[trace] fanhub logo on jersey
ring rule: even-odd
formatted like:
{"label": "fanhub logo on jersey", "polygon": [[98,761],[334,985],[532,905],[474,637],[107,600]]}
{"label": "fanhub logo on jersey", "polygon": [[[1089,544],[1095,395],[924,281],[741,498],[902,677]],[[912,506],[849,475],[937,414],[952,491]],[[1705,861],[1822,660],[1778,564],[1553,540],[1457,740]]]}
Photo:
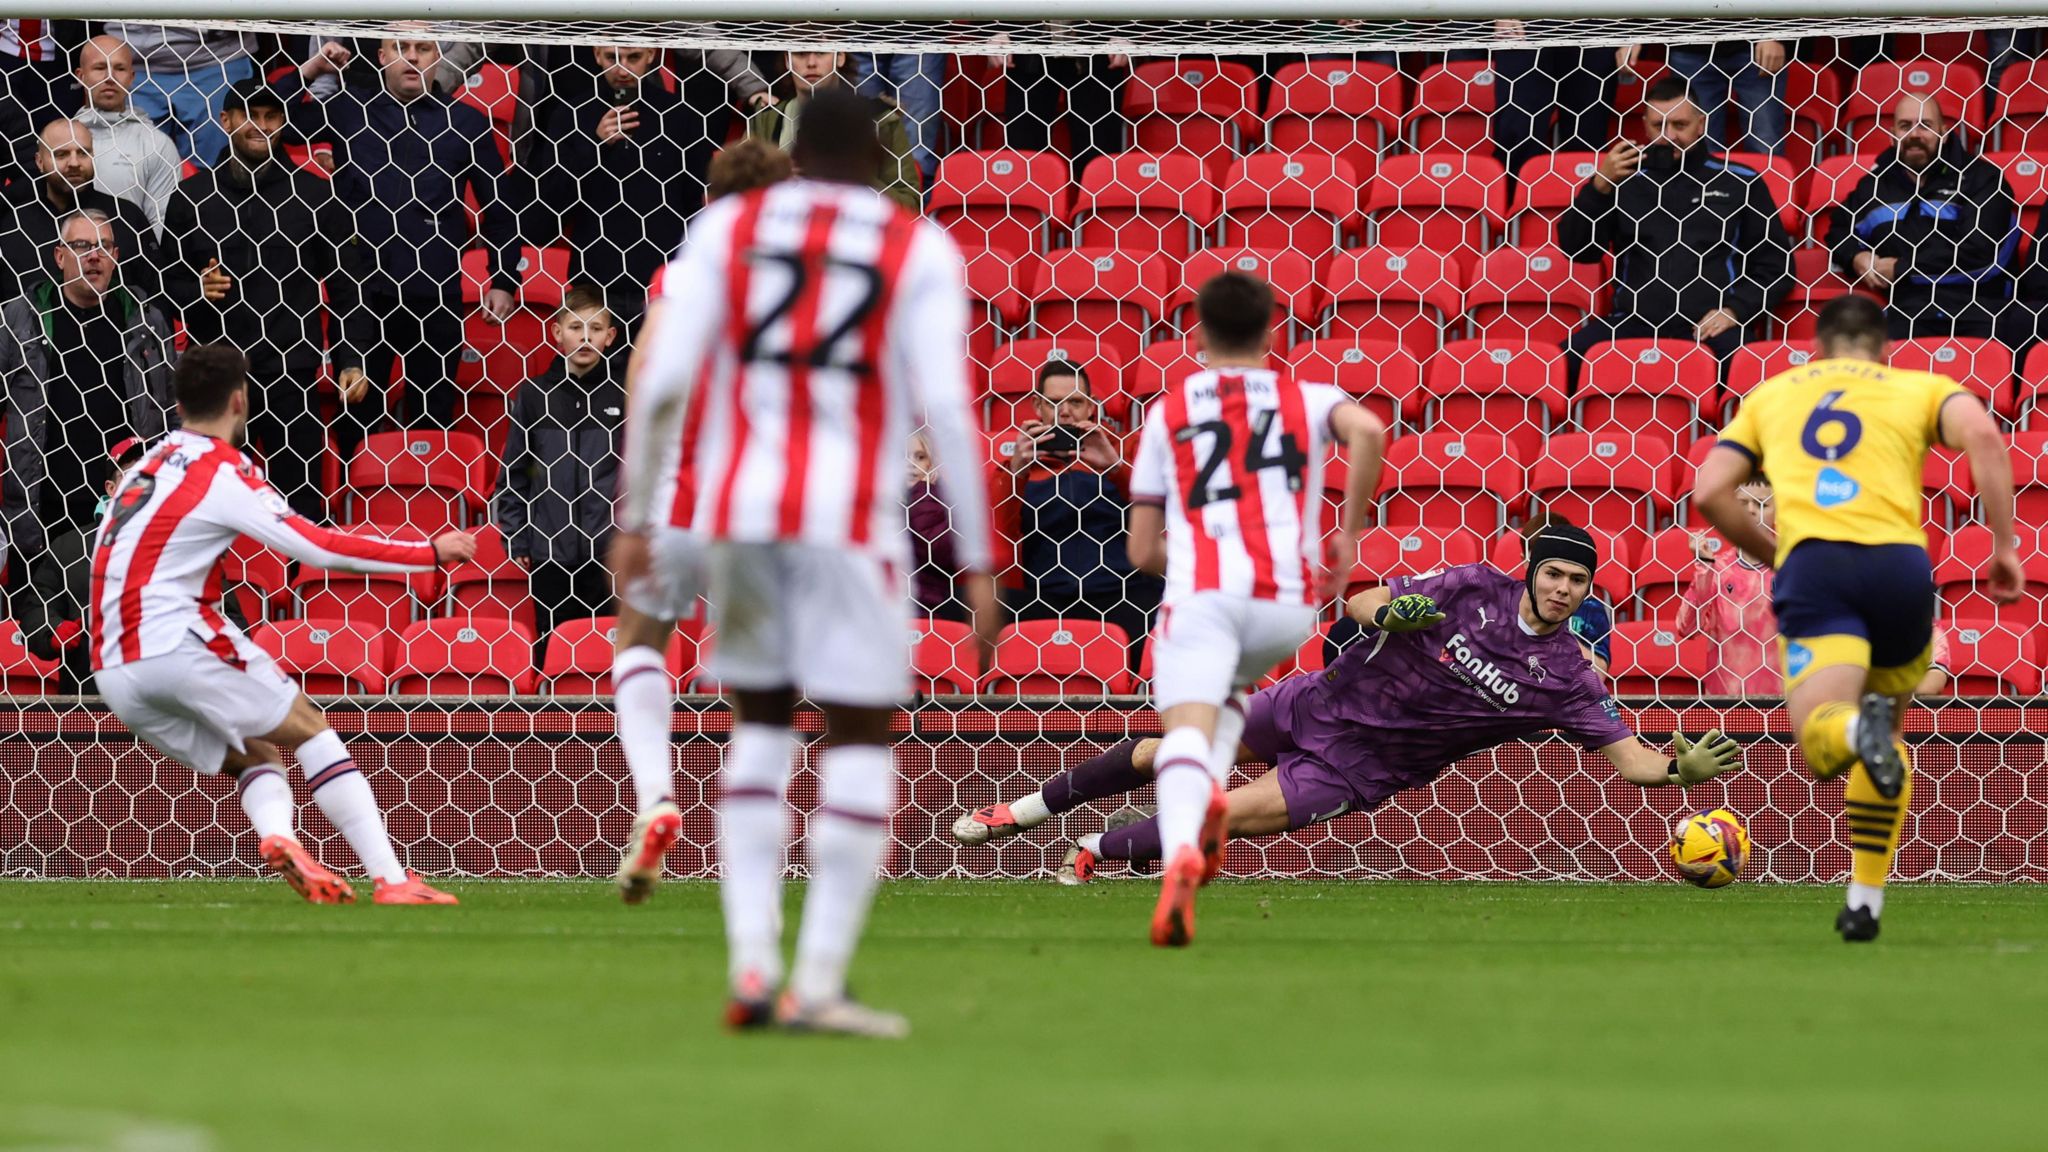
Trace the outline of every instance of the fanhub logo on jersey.
{"label": "fanhub logo on jersey", "polygon": [[1518,704],[1520,686],[1489,661],[1483,659],[1472,651],[1463,632],[1450,637],[1440,655],[1440,660],[1462,671],[1465,678],[1476,686],[1481,686],[1489,690],[1495,698],[1495,707]]}

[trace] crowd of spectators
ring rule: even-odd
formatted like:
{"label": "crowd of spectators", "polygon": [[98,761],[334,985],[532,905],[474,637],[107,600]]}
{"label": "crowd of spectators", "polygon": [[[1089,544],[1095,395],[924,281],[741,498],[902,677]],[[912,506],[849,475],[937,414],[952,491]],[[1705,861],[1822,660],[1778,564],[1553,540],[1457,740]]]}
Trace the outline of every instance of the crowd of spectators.
{"label": "crowd of spectators", "polygon": [[[0,170],[0,386],[6,397],[4,524],[13,615],[22,621],[91,523],[116,463],[108,447],[160,435],[169,419],[168,364],[184,341],[230,341],[250,356],[253,447],[292,506],[311,517],[341,514],[333,478],[372,432],[462,425],[481,327],[515,320],[532,250],[567,250],[566,290],[546,329],[554,348],[507,397],[490,511],[512,562],[526,569],[537,627],[608,610],[604,557],[627,357],[655,276],[704,202],[713,155],[735,138],[786,146],[812,93],[845,84],[875,96],[884,155],[874,186],[915,211],[949,149],[970,143],[941,100],[958,59],[929,53],[679,51],[643,46],[442,44],[406,23],[375,42],[291,38],[138,23],[16,20],[0,22],[0,127],[14,147]],[[1786,67],[1816,45],[1766,40],[1663,46],[1664,76],[1642,88],[1638,122],[1617,120],[1615,90],[1637,68],[1645,46],[1514,47],[1545,28],[1504,22],[1491,61],[1491,143],[1511,176],[1529,159],[1562,150],[1598,153],[1599,163],[1556,222],[1555,242],[1570,260],[1604,269],[1607,303],[1565,342],[1570,372],[1594,343],[1633,336],[1697,341],[1723,359],[1764,330],[1793,283],[1794,234],[1758,169],[1726,152],[1781,155],[1789,142]],[[1996,337],[2023,351],[2048,331],[2048,269],[2039,232],[2025,245],[2014,189],[1931,93],[1911,91],[1885,112],[1893,143],[1814,231],[1836,269],[1860,289],[1888,298],[1894,337]],[[1080,363],[1045,363],[1016,428],[1003,428],[988,465],[997,524],[1011,555],[1008,605],[1017,619],[1088,616],[1145,636],[1161,589],[1124,556],[1130,421]],[[1128,56],[1019,53],[992,58],[987,104],[1011,149],[1063,151],[1075,175],[1134,139],[1121,105],[1135,67]],[[946,510],[930,487],[931,460],[912,444],[905,513],[919,541],[918,600],[934,617],[955,616]],[[1688,628],[1754,616],[1717,609],[1747,560],[1722,557],[1688,600]],[[521,65],[509,116],[496,120],[463,95],[484,62]],[[1990,81],[2039,44],[2008,33],[1990,37]],[[1264,86],[1293,56],[1246,56]],[[1587,622],[1581,636],[1604,661],[1606,623]]]}

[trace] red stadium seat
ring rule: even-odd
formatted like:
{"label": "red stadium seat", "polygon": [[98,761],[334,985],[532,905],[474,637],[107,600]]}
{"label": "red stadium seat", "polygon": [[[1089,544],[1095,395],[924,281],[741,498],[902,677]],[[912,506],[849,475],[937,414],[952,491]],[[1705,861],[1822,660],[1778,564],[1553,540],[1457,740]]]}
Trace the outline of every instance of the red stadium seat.
{"label": "red stadium seat", "polygon": [[1839,112],[1843,101],[1841,80],[1828,65],[1789,60],[1784,67],[1785,101],[1791,115],[1784,153],[1798,170],[1810,167],[1814,159],[1835,147]]}
{"label": "red stadium seat", "polygon": [[491,122],[491,135],[498,145],[498,158],[509,164],[512,160],[512,121],[519,111],[519,66],[515,64],[497,64],[485,60],[479,62],[462,81],[462,87],[455,91],[456,103],[466,104],[480,112]]}
{"label": "red stadium seat", "polygon": [[2041,148],[2030,152],[2008,152],[1993,154],[1985,157],[2000,166],[2013,193],[2020,212],[2020,230],[2023,237],[2032,237],[2035,233],[2043,207],[2048,204],[2048,141]]}
{"label": "red stadium seat", "polygon": [[1257,76],[1247,65],[1193,57],[1181,57],[1136,64],[1122,90],[1122,113],[1130,122],[1130,147],[1149,152],[1184,152],[1204,159],[1213,177],[1220,178],[1232,159],[1259,136],[1256,102]]}
{"label": "red stadium seat", "polygon": [[434,615],[515,620],[530,632],[535,630],[534,610],[529,594],[528,571],[511,560],[496,525],[487,523],[476,528],[477,552],[473,559],[448,569],[445,576],[445,592]]}
{"label": "red stadium seat", "polygon": [[285,609],[289,598],[289,569],[286,557],[265,548],[252,538],[243,536],[219,559],[223,596],[234,599],[245,620],[252,625],[275,617]]}
{"label": "red stadium seat", "polygon": [[1564,419],[1567,374],[1562,350],[1555,345],[1463,340],[1448,343],[1426,364],[1424,389],[1412,399],[1407,416],[1414,425],[1432,431],[1488,433],[1505,437],[1525,459],[1534,459],[1546,434]]}
{"label": "red stadium seat", "polygon": [[1574,264],[1557,248],[1499,247],[1485,254],[1474,266],[1464,294],[1468,337],[1502,343],[1517,341],[1561,345],[1588,316],[1598,311],[1603,279],[1597,264]]}
{"label": "red stadium seat", "polygon": [[[58,686],[59,661],[42,659],[27,650],[18,624],[11,620],[0,620],[0,690],[11,696],[39,696],[54,693]],[[89,639],[82,639],[80,643],[90,643]]]}
{"label": "red stadium seat", "polygon": [[390,670],[390,691],[402,695],[524,695],[534,691],[537,679],[532,664],[534,638],[529,630],[506,620],[456,618],[423,621],[410,627],[399,637]]}
{"label": "red stadium seat", "polygon": [[1992,550],[1991,530],[1977,523],[1956,528],[1948,537],[1946,549],[1934,566],[1934,579],[1947,615],[1992,618],[2028,634],[2048,621],[2048,547],[2044,547],[2042,526],[2028,525],[2019,528],[2019,554],[2026,583],[2021,598],[2011,605],[1999,604],[1990,595],[1986,572]]}
{"label": "red stadium seat", "polygon": [[[1641,532],[1615,533],[1567,516],[1580,526],[1593,538],[1599,563],[1595,576],[1594,591],[1618,618],[1633,596],[1637,554],[1641,540]],[[1509,530],[1500,534],[1489,549],[1489,562],[1500,571],[1519,576],[1524,573],[1526,566],[1526,541],[1520,530]]]}
{"label": "red stadium seat", "polygon": [[371,626],[328,620],[289,620],[261,625],[250,632],[250,639],[276,660],[281,671],[298,682],[304,692],[315,697],[385,693],[387,684],[388,634]]}
{"label": "red stadium seat", "polygon": [[[1823,248],[1804,248],[1793,252],[1792,268],[1794,275],[1790,292],[1772,312],[1777,337],[1788,340],[1811,341],[1818,313],[1828,302],[1858,290],[1832,267],[1830,252]],[[1881,299],[1866,290],[1863,294],[1883,304]]]}
{"label": "red stadium seat", "polygon": [[1800,197],[1801,208],[1808,221],[1807,233],[1816,244],[1824,240],[1830,213],[1847,199],[1857,186],[1872,170],[1875,160],[1873,156],[1852,154],[1827,157],[1808,173]]}
{"label": "red stadium seat", "polygon": [[1477,563],[1483,559],[1484,547],[1480,536],[1461,529],[1440,530],[1418,527],[1399,528],[1375,527],[1366,530],[1360,537],[1357,555],[1357,563],[1347,595],[1363,589],[1380,585],[1395,577],[1419,575],[1449,567]]}
{"label": "red stadium seat", "polygon": [[1038,274],[1038,257],[997,250],[973,253],[967,256],[967,297],[975,303],[974,316],[967,331],[967,356],[977,364],[989,364],[997,346],[1024,328],[1024,293]]}
{"label": "red stadium seat", "polygon": [[1135,254],[1155,252],[1177,259],[1201,247],[1216,216],[1220,194],[1203,160],[1187,153],[1128,152],[1094,158],[1084,171],[1072,213],[1076,247],[1114,248]]}
{"label": "red stadium seat", "polygon": [[1308,383],[1332,383],[1379,417],[1390,430],[1403,426],[1402,414],[1422,385],[1422,362],[1397,342],[1336,337],[1306,341],[1296,345],[1287,359],[1294,376]]}
{"label": "red stadium seat", "polygon": [[482,507],[486,496],[475,487],[475,463],[488,456],[483,441],[473,436],[424,429],[404,432],[378,433],[366,437],[348,467],[348,517],[353,520],[394,527],[403,526],[428,535],[469,522],[470,511]]}
{"label": "red stadium seat", "polygon": [[912,664],[918,692],[924,695],[975,694],[979,683],[979,656],[976,650],[971,629],[968,625],[944,620],[931,619],[918,622],[912,654]]}
{"label": "red stadium seat", "polygon": [[1801,217],[1800,203],[1796,190],[1798,173],[1788,159],[1757,153],[1738,152],[1720,154],[1720,163],[1754,172],[1764,183],[1773,203],[1778,207],[1782,223],[1789,233],[1796,238]]}
{"label": "red stadium seat", "polygon": [[1296,676],[1321,672],[1325,669],[1324,650],[1324,633],[1319,627],[1299,647],[1293,656],[1280,662],[1261,676],[1256,687],[1263,688]]}
{"label": "red stadium seat", "polygon": [[1283,351],[1293,343],[1292,332],[1313,329],[1323,304],[1323,288],[1316,261],[1292,249],[1210,248],[1195,252],[1183,263],[1179,285],[1169,298],[1169,317],[1180,331],[1192,334],[1197,323],[1193,307],[1200,288],[1211,278],[1228,270],[1249,274],[1265,280],[1276,295],[1275,351]]}
{"label": "red stadium seat", "polygon": [[1663,435],[1607,431],[1551,435],[1540,454],[1532,457],[1529,483],[1532,511],[1541,508],[1588,527],[1631,537],[1649,532],[1656,526],[1668,465],[1673,455],[1672,442]]}
{"label": "red stadium seat", "polygon": [[1269,147],[1282,152],[1320,151],[1348,162],[1360,182],[1369,181],[1388,142],[1398,134],[1406,109],[1403,80],[1396,69],[1380,64],[1342,60],[1312,60],[1283,65],[1275,75],[1265,103],[1264,116]]}
{"label": "red stadium seat", "polygon": [[1935,373],[1952,379],[1966,388],[2002,418],[2012,422],[2018,418],[2017,402],[2012,383],[2014,368],[2011,350],[1997,340],[1961,338],[1925,338],[1891,342],[1888,362],[1898,369]]}
{"label": "red stadium seat", "polygon": [[1416,100],[1410,108],[1405,130],[1410,147],[1417,152],[1444,151],[1492,154],[1494,145],[1489,122],[1495,108],[1495,76],[1487,60],[1451,62],[1429,66],[1419,76]]}
{"label": "red stadium seat", "polygon": [[300,566],[291,583],[297,617],[307,620],[341,621],[383,632],[401,632],[420,616],[420,604],[431,602],[439,591],[439,573],[353,573]]}
{"label": "red stadium seat", "polygon": [[2042,677],[2039,633],[2021,631],[1995,619],[1979,617],[1956,618],[1944,624],[1949,644],[1948,670],[1952,679],[1951,693],[1962,697],[2035,696],[2042,690]]}
{"label": "red stadium seat", "polygon": [[1925,60],[1878,62],[1862,67],[1843,106],[1843,123],[1852,153],[1879,154],[1895,143],[1888,129],[1891,113],[1899,98],[1909,92],[1926,92],[1934,96],[1950,124],[1962,124],[1980,135],[1985,123],[1982,71],[1973,65]]}
{"label": "red stadium seat", "polygon": [[1519,511],[1524,492],[1525,466],[1509,441],[1498,435],[1434,432],[1397,438],[1388,445],[1376,523],[1391,527],[1428,527],[1440,530],[1463,529],[1489,538],[1504,528],[1510,515]]}
{"label": "red stadium seat", "polygon": [[[1126,390],[1133,405],[1141,408],[1166,390],[1207,367],[1206,355],[1200,351],[1194,338],[1190,337],[1153,343],[1126,372]],[[1266,364],[1269,368],[1278,369],[1285,367],[1285,360],[1276,353],[1269,353]],[[1142,414],[1134,411],[1131,425],[1134,429],[1141,421]]]}
{"label": "red stadium seat", "polygon": [[[1930,535],[1930,553],[1939,558],[1946,533],[1958,523],[1967,519],[1975,499],[1973,478],[1966,458],[1959,452],[1936,445],[1928,452],[1923,463],[1923,489],[1925,523]],[[2014,452],[2015,479],[2023,465]],[[2020,523],[2035,523],[2023,518]]]}
{"label": "red stadium seat", "polygon": [[1991,130],[1993,146],[2000,151],[2048,151],[2048,60],[2013,60],[2001,74]]}
{"label": "red stadium seat", "polygon": [[[1680,610],[1680,601],[1702,567],[1692,543],[1696,529],[1684,527],[1672,527],[1653,533],[1642,546],[1633,577],[1638,615],[1644,619],[1668,622],[1675,620]],[[1718,538],[1709,536],[1714,545],[1722,543]]]}
{"label": "red stadium seat", "polygon": [[[2048,431],[2022,431],[2012,435],[2009,456],[2013,465],[2017,521],[2022,524],[2037,525],[2048,524]],[[1967,465],[1960,469],[1967,476]]]}
{"label": "red stadium seat", "polygon": [[667,648],[668,668],[680,691],[717,691],[716,685],[709,681],[707,668],[715,643],[715,636],[706,620],[699,618],[679,620]]}
{"label": "red stadium seat", "polygon": [[1090,339],[1036,338],[1009,342],[996,350],[990,366],[988,384],[993,406],[983,426],[992,434],[1007,439],[1007,432],[1026,421],[1037,419],[1034,398],[1038,373],[1047,363],[1064,362],[1079,365],[1089,382],[1092,395],[1108,409],[1124,396],[1123,376],[1125,359],[1112,346]]}
{"label": "red stadium seat", "polygon": [[1712,352],[1703,345],[1683,340],[1630,339],[1601,343],[1588,349],[1572,416],[1582,430],[1624,429],[1660,433],[1673,442],[1690,442],[1702,411],[1712,409],[1719,382],[1720,364]]}
{"label": "red stadium seat", "polygon": [[981,151],[950,152],[941,159],[926,205],[927,216],[946,229],[966,253],[989,250],[1031,253],[1048,251],[1052,223],[1067,218],[1069,198],[1069,161],[1055,152]]}
{"label": "red stadium seat", "polygon": [[1793,341],[1753,341],[1743,345],[1731,356],[1718,421],[1723,425],[1734,416],[1742,398],[1764,381],[1809,362],[1815,351],[1810,340]]}
{"label": "red stadium seat", "polygon": [[1518,247],[1533,248],[1553,244],[1557,220],[1597,169],[1600,158],[1599,153],[1574,151],[1540,155],[1525,161],[1516,175],[1515,190],[1509,214],[1509,241]]}
{"label": "red stadium seat", "polygon": [[1716,436],[1710,435],[1693,440],[1684,458],[1674,457],[1668,479],[1667,497],[1678,509],[1677,522],[1703,531],[1707,526],[1689,498],[1700,466],[1716,445]]}
{"label": "red stadium seat", "polygon": [[2031,428],[2035,412],[2048,403],[2048,344],[2037,344],[2029,351],[2019,376],[2015,406],[2020,416],[2019,427]]}
{"label": "red stadium seat", "polygon": [[1365,211],[1372,220],[1374,245],[1392,248],[1418,246],[1455,254],[1469,263],[1504,236],[1507,211],[1505,170],[1490,155],[1438,152],[1390,157],[1384,161],[1369,191]]}
{"label": "red stadium seat", "polygon": [[1333,257],[1327,278],[1326,332],[1332,337],[1396,341],[1418,360],[1425,360],[1436,352],[1452,319],[1462,313],[1461,262],[1426,248],[1391,249],[1374,247],[1341,251]]}
{"label": "red stadium seat", "polygon": [[[519,302],[527,308],[539,311],[546,320],[560,305],[569,286],[568,267],[571,255],[568,249],[559,247],[537,248],[527,246],[521,248],[517,264],[513,270],[520,278]],[[463,254],[460,265],[462,277],[461,290],[463,303],[473,306],[481,302],[484,293],[492,286],[489,268],[489,253],[481,249],[473,249]]]}
{"label": "red stadium seat", "polygon": [[1116,350],[1121,361],[1134,360],[1150,340],[1152,329],[1164,318],[1171,274],[1166,263],[1156,255],[1142,255],[1110,249],[1065,249],[1047,257],[1041,265],[1030,295],[1033,334],[1040,337],[1094,339]]}
{"label": "red stadium seat", "polygon": [[541,678],[550,694],[564,696],[598,696],[612,694],[611,673],[614,656],[617,616],[602,616],[593,618],[565,620],[555,626],[545,641]]}
{"label": "red stadium seat", "polygon": [[1065,619],[1018,622],[1007,627],[999,639],[986,691],[1009,695],[1122,695],[1133,691],[1132,679],[1126,665],[1129,639],[1120,627],[1096,621]]}
{"label": "red stadium seat", "polygon": [[1702,635],[1680,636],[1667,625],[1654,621],[1626,621],[1615,624],[1611,637],[1611,657],[1609,669],[1617,696],[1699,696],[1701,671],[1711,666],[1708,642]]}
{"label": "red stadium seat", "polygon": [[1344,245],[1346,236],[1358,234],[1359,179],[1348,162],[1319,152],[1286,153],[1259,152],[1233,162],[1225,177],[1219,218],[1223,245],[1291,250],[1317,260]]}

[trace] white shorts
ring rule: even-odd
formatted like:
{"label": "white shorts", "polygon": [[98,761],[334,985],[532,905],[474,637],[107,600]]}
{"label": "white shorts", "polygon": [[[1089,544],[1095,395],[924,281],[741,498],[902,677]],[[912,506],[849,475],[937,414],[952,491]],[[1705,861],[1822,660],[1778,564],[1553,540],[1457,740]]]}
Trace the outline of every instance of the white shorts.
{"label": "white shorts", "polygon": [[246,751],[245,742],[276,730],[283,723],[300,692],[296,683],[282,673],[268,655],[241,635],[228,634],[245,666],[240,669],[208,648],[199,637],[188,633],[173,652],[100,670],[94,680],[107,706],[134,734],[173,759],[202,774],[218,774],[229,750]]}
{"label": "white shorts", "polygon": [[711,614],[717,640],[707,670],[725,689],[764,690],[794,686],[814,703],[869,707],[894,707],[911,697],[909,654],[912,637],[906,577],[884,559],[860,551],[789,542],[721,542],[708,545]]}
{"label": "white shorts", "polygon": [[1317,614],[1313,607],[1274,603],[1221,592],[1199,592],[1162,608],[1151,639],[1153,707],[1163,709],[1186,703],[1224,704],[1236,689],[1251,686],[1276,665],[1292,656],[1314,630]]}
{"label": "white shorts", "polygon": [[703,538],[690,530],[660,524],[649,531],[650,571],[623,589],[622,600],[636,611],[657,619],[672,621],[695,617],[698,600],[706,590],[706,546]]}

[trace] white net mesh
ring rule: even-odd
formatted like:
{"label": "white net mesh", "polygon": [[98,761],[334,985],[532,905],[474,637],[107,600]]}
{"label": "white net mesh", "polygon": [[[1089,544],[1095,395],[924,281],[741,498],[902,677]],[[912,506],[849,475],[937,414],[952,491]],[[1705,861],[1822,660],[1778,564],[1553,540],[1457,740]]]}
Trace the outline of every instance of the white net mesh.
{"label": "white net mesh", "polygon": [[[1724,799],[1747,818],[1775,879],[1832,879],[1848,849],[1775,718],[1767,586],[1716,548],[1684,496],[1711,434],[1758,381],[1805,360],[1818,307],[1852,291],[1888,304],[1898,364],[1950,374],[1986,401],[2011,435],[2030,583],[2019,604],[1996,604],[1980,582],[1988,547],[1967,469],[1939,452],[1928,464],[1927,520],[1942,598],[1940,707],[1912,717],[1922,782],[1900,869],[1909,877],[2043,878],[2048,805],[2032,714],[2048,585],[2035,397],[2048,372],[2039,212],[2048,195],[2048,75],[2035,25],[1871,20],[914,22],[242,21],[160,25],[14,20],[0,40],[0,126],[14,143],[0,232],[9,616],[0,643],[12,728],[0,738],[0,874],[237,872],[254,858],[229,786],[193,776],[133,741],[92,697],[81,633],[90,542],[118,440],[159,436],[169,420],[169,366],[188,344],[226,339],[251,354],[255,448],[284,496],[310,518],[420,537],[461,525],[483,537],[477,561],[421,579],[331,575],[244,544],[222,566],[227,604],[350,735],[416,867],[488,874],[606,874],[631,818],[607,709],[613,603],[602,561],[617,465],[623,367],[652,277],[703,202],[711,157],[742,135],[780,145],[808,84],[850,82],[888,98],[880,187],[947,227],[969,258],[975,368],[1014,620],[989,677],[975,667],[951,583],[946,507],[923,485],[905,496],[919,555],[921,704],[908,713],[898,867],[917,874],[1026,874],[1057,862],[1056,841],[959,850],[944,835],[957,811],[1010,797],[1123,735],[1147,732],[1145,644],[1160,590],[1124,557],[1125,463],[1145,403],[1195,367],[1193,289],[1225,267],[1262,274],[1281,298],[1274,361],[1357,395],[1396,432],[1356,586],[1458,563],[1520,567],[1521,530],[1549,515],[1589,526],[1603,547],[1597,604],[1576,627],[1649,737],[1721,725],[1755,740],[1748,770],[1724,787],[1641,794],[1560,741],[1507,746],[1374,814],[1235,850],[1235,870],[1283,874],[1647,877],[1674,813]],[[725,717],[702,670],[713,634],[695,619],[674,643],[679,761],[693,871],[708,871],[712,783]],[[1039,422],[1100,424],[1099,449],[1074,466],[1019,452]],[[1677,77],[1706,115],[1666,123]],[[1322,668],[1320,635],[1281,674]]]}

